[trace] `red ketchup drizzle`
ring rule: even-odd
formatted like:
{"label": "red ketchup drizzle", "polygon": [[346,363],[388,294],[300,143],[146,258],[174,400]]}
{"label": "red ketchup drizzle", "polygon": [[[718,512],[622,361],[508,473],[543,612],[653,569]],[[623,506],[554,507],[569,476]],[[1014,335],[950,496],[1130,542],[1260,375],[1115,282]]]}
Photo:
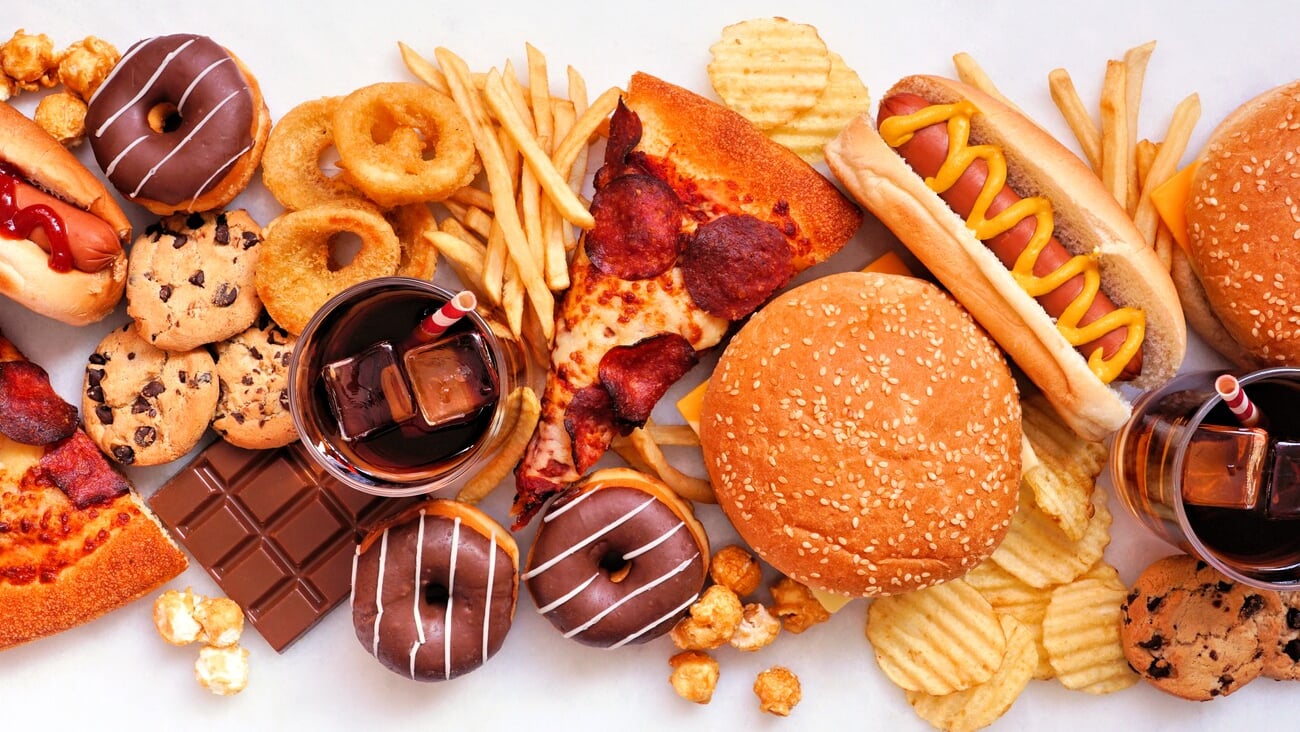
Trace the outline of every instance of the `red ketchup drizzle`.
{"label": "red ketchup drizzle", "polygon": [[71,248],[63,220],[49,205],[37,204],[20,209],[17,205],[17,186],[20,178],[11,167],[0,164],[0,229],[8,238],[29,239],[32,231],[38,227],[42,227],[50,245],[48,267],[57,272],[71,271],[73,262]]}

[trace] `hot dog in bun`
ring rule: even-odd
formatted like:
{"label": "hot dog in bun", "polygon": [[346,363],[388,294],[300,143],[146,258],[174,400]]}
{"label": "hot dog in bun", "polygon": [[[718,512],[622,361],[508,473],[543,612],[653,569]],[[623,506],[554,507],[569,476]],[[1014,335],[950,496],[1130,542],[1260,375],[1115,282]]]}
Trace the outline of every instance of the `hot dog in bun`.
{"label": "hot dog in bun", "polygon": [[76,326],[97,321],[113,310],[123,294],[128,263],[123,245],[131,236],[130,222],[100,181],[52,137],[11,106],[0,103],[0,294],[44,315]]}
{"label": "hot dog in bun", "polygon": [[1294,212],[1295,177],[1300,171],[1294,156],[1300,137],[1295,121],[1300,112],[1300,82],[1294,82],[1266,91],[1242,105],[1215,128],[1199,158],[1186,204],[1188,244],[1186,252],[1176,247],[1173,274],[1189,323],[1213,348],[1238,365],[1246,367],[1300,365],[1300,317],[1293,294],[1300,269],[1296,256],[1300,231]]}
{"label": "hot dog in bun", "polygon": [[939,77],[913,76],[901,80],[880,102],[879,129],[865,115],[854,120],[827,147],[827,163],[852,194],[888,226],[974,316],[1047,396],[1072,428],[1087,439],[1101,439],[1121,426],[1130,412],[1129,403],[1111,386],[1123,382],[1142,389],[1158,385],[1176,373],[1186,350],[1186,327],[1171,280],[1131,222],[1093,173],[1076,157],[1020,113],[966,85]]}

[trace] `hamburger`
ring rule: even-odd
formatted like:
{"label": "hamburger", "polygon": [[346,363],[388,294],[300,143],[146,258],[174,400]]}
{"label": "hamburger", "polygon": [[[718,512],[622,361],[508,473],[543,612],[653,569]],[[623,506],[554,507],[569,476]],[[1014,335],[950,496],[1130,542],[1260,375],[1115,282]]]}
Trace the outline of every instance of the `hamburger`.
{"label": "hamburger", "polygon": [[779,571],[814,588],[850,596],[878,596],[918,589],[960,576],[991,554],[1004,537],[1017,506],[1021,443],[1018,390],[1000,349],[953,299],[930,283],[909,277],[853,272],[826,276],[783,294],[753,316],[731,341],[707,385],[702,404],[700,434],[706,466],[722,509],[746,542]]}
{"label": "hamburger", "polygon": [[1199,156],[1186,205],[1188,244],[1186,253],[1176,248],[1172,274],[1190,324],[1214,349],[1242,367],[1300,365],[1300,299],[1291,295],[1300,281],[1300,214],[1300,156],[1300,84],[1300,80],[1266,91],[1242,105],[1218,125]]}

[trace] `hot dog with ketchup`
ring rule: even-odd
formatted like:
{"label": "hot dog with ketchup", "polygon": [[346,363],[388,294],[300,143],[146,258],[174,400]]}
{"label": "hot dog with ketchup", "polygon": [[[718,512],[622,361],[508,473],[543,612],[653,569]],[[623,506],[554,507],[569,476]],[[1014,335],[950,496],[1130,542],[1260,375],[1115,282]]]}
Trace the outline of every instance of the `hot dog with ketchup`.
{"label": "hot dog with ketchup", "polygon": [[113,310],[123,294],[127,270],[124,242],[130,240],[131,223],[100,181],[71,154],[33,122],[7,104],[0,104],[0,294],[37,312],[69,324],[80,325],[100,320]]}
{"label": "hot dog with ketchup", "polygon": [[1098,440],[1120,427],[1129,414],[1129,404],[1113,386],[1126,383],[1142,389],[1160,384],[1176,373],[1185,352],[1186,330],[1168,273],[1094,174],[1077,158],[1020,113],[957,81],[916,75],[902,80],[881,101],[878,130],[867,115],[854,120],[827,148],[827,163],[849,190],[898,236],[995,338],[1045,394],[1077,433]]}

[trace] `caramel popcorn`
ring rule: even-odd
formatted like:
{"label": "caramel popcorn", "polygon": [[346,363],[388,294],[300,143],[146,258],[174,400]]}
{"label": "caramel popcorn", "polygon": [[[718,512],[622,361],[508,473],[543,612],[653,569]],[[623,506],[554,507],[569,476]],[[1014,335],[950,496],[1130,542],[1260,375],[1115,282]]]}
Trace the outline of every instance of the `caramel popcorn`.
{"label": "caramel popcorn", "polygon": [[721,548],[713,557],[710,566],[710,576],[715,583],[727,587],[741,597],[748,596],[757,590],[762,580],[762,569],[757,559],[743,548],[735,544]]}
{"label": "caramel popcorn", "polygon": [[741,651],[750,652],[756,651],[774,642],[781,629],[781,622],[766,607],[758,603],[749,603],[744,606],[741,621],[736,631],[731,637],[729,642],[735,648]]}
{"label": "caramel popcorn", "polygon": [[237,694],[247,686],[249,674],[247,650],[236,645],[228,648],[222,648],[207,646],[202,649],[195,664],[195,675],[200,684],[215,694],[226,696]]}
{"label": "caramel popcorn", "polygon": [[195,617],[195,611],[201,599],[188,588],[184,591],[168,590],[156,599],[153,610],[153,620],[158,633],[167,643],[175,645],[185,645],[196,641],[202,631],[202,627]]}
{"label": "caramel popcorn", "polygon": [[678,696],[698,704],[706,704],[710,702],[719,677],[719,663],[708,654],[698,651],[683,651],[670,658],[669,662],[673,669],[669,680]]}
{"label": "caramel popcorn", "polygon": [[690,616],[679,621],[669,634],[677,647],[684,650],[701,650],[717,648],[728,641],[739,626],[743,613],[741,603],[734,592],[722,585],[711,585],[690,609]]}
{"label": "caramel popcorn", "polygon": [[781,619],[785,630],[798,634],[812,626],[830,619],[830,614],[805,585],[786,577],[771,587],[771,592],[774,602],[773,610]]}
{"label": "caramel popcorn", "polygon": [[67,92],[61,92],[48,95],[40,101],[35,111],[33,118],[38,125],[67,148],[76,147],[84,138],[87,106],[79,97]]}
{"label": "caramel popcorn", "polygon": [[116,47],[104,40],[93,36],[89,36],[82,40],[70,45],[60,56],[57,67],[58,80],[71,92],[87,102],[121,57]]}
{"label": "caramel popcorn", "polygon": [[209,645],[223,648],[237,644],[242,633],[244,622],[244,615],[238,604],[227,598],[204,598],[197,606],[194,616],[202,627],[201,639]]}
{"label": "caramel popcorn", "polygon": [[753,689],[759,699],[761,711],[780,716],[788,716],[793,708],[801,699],[801,687],[797,676],[786,667],[774,666],[758,674]]}
{"label": "caramel popcorn", "polygon": [[14,34],[0,49],[0,66],[6,75],[16,82],[19,89],[29,91],[44,87],[48,88],[54,85],[57,60],[55,56],[51,39],[45,34],[28,34],[22,29],[18,29]]}

